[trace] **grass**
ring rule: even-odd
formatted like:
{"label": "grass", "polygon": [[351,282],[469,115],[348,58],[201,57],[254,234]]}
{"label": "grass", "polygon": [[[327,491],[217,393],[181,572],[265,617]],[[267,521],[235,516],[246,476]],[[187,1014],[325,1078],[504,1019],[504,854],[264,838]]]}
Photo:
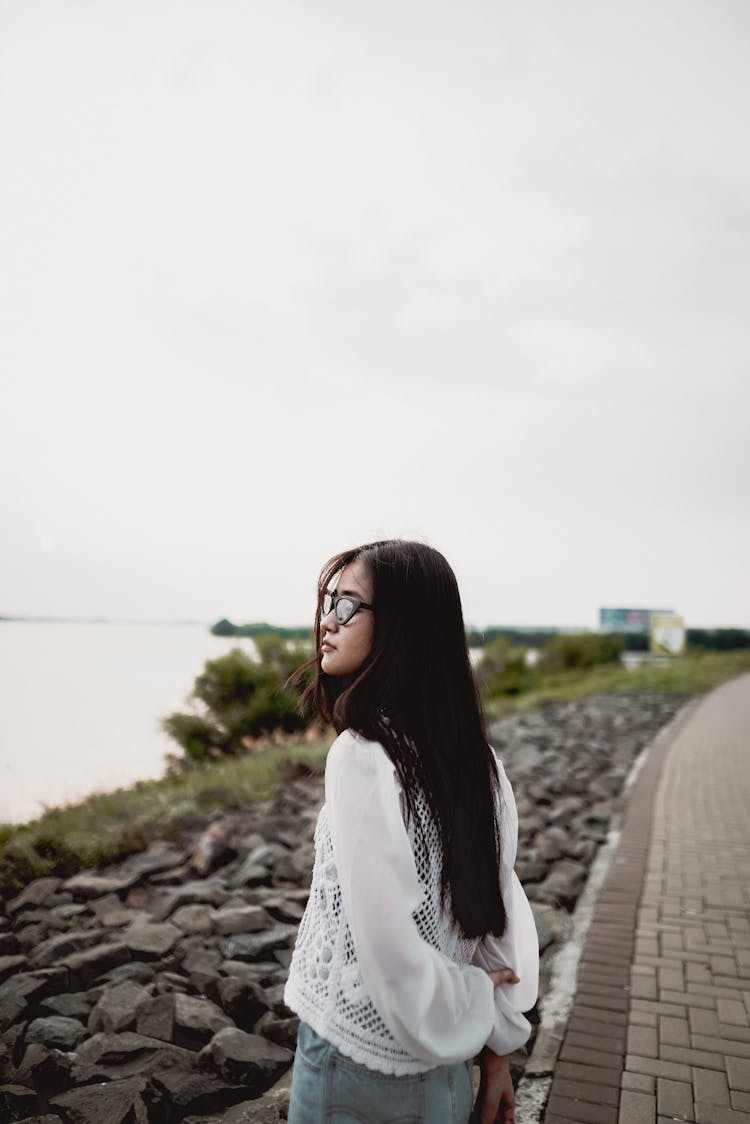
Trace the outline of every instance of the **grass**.
{"label": "grass", "polygon": [[[237,808],[269,797],[285,760],[306,761],[317,771],[322,771],[330,738],[327,743],[298,743],[275,746],[249,755],[171,773],[159,780],[140,782],[129,788],[91,796],[79,804],[50,809],[35,821],[21,825],[0,825],[0,897],[16,893],[31,879],[49,874],[68,876],[84,868],[105,866],[143,849],[156,839],[174,839],[192,821],[210,811]],[[750,650],[724,653],[695,652],[661,665],[642,664],[631,670],[618,665],[604,665],[585,672],[569,672],[543,677],[533,690],[516,699],[501,698],[488,701],[485,708],[491,719],[516,711],[532,709],[550,701],[579,699],[583,696],[624,689],[666,691],[697,695],[750,669]]]}
{"label": "grass", "polygon": [[53,874],[67,877],[82,869],[107,865],[143,849],[156,839],[175,839],[189,823],[211,811],[237,808],[268,798],[279,779],[284,761],[306,761],[315,771],[322,772],[328,744],[301,742],[271,747],[249,755],[170,773],[158,780],[145,781],[107,793],[93,795],[76,804],[46,810],[38,819],[22,825],[0,824],[0,897],[16,893],[32,878]]}
{"label": "grass", "polygon": [[494,719],[510,713],[532,709],[552,701],[574,700],[588,695],[621,690],[642,690],[697,694],[705,693],[720,683],[750,670],[750,649],[723,653],[694,651],[663,664],[642,663],[631,669],[618,664],[602,665],[586,671],[571,671],[540,677],[534,689],[516,698],[494,698],[485,704],[488,717]]}

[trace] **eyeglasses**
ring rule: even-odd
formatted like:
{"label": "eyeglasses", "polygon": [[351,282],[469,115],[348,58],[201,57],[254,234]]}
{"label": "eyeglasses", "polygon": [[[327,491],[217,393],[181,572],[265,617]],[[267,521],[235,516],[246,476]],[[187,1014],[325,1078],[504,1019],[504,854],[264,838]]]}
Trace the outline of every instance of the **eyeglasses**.
{"label": "eyeglasses", "polygon": [[364,602],[361,598],[351,594],[338,595],[332,591],[327,591],[323,594],[321,606],[322,616],[326,616],[335,609],[335,616],[339,625],[346,625],[361,608],[373,611],[373,606]]}

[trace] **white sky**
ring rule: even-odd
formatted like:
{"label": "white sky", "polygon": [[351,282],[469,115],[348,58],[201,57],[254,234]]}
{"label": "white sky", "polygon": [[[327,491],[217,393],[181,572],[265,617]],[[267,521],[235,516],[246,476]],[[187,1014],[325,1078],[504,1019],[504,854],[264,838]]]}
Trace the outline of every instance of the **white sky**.
{"label": "white sky", "polygon": [[744,0],[445,2],[155,0],[0,0],[0,612],[309,622],[317,570],[330,553],[379,536],[417,536],[442,549],[457,570],[469,623],[596,624],[599,605],[675,607],[691,625],[750,625],[749,413],[750,211],[750,8]]}

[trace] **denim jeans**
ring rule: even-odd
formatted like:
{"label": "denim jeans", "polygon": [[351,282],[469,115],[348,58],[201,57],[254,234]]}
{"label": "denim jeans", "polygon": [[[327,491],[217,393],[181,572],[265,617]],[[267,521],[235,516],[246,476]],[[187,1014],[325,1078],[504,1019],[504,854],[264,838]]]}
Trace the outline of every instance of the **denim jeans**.
{"label": "denim jeans", "polygon": [[317,1034],[303,1021],[299,1027],[287,1124],[468,1124],[472,1107],[471,1060],[453,1065],[444,1065],[416,1075],[392,1076],[377,1072],[354,1062]]}

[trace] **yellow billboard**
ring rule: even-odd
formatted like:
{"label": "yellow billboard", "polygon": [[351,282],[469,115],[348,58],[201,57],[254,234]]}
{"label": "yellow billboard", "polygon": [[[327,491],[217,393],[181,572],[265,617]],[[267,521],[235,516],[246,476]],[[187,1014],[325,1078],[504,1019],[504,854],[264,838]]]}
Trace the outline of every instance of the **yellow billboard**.
{"label": "yellow billboard", "polygon": [[651,619],[650,644],[652,653],[671,656],[683,654],[685,647],[685,625],[682,617],[672,614],[652,614]]}

